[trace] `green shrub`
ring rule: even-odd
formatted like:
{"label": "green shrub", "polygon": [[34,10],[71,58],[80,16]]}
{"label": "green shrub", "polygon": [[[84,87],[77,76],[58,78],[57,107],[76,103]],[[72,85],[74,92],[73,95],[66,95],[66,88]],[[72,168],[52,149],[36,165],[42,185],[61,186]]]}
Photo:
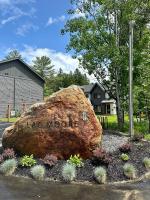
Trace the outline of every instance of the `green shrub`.
{"label": "green shrub", "polygon": [[131,164],[127,164],[129,163],[125,164],[123,168],[124,172],[124,175],[128,178],[132,179],[136,178],[136,171],[135,167]]}
{"label": "green shrub", "polygon": [[95,167],[94,174],[95,179],[98,183],[102,184],[106,183],[107,174],[105,169],[102,167],[97,167],[96,169]]}
{"label": "green shrub", "polygon": [[144,166],[148,169],[150,169],[150,158],[146,157],[143,159],[143,162]]}
{"label": "green shrub", "polygon": [[145,136],[144,134],[144,139],[148,141],[150,141],[150,134],[146,134]]}
{"label": "green shrub", "polygon": [[63,167],[62,172],[62,176],[64,180],[64,181],[69,182],[73,181],[75,179],[76,175],[76,170],[74,165],[66,163]]}
{"label": "green shrub", "polygon": [[5,161],[1,164],[0,168],[0,172],[5,175],[8,176],[8,175],[12,175],[17,167],[17,160],[15,159],[9,159]]}
{"label": "green shrub", "polygon": [[43,179],[45,175],[45,168],[41,165],[37,165],[31,168],[31,175],[32,175],[34,179],[39,180],[43,180]]}
{"label": "green shrub", "polygon": [[82,159],[79,154],[78,155],[74,155],[74,156],[71,155],[69,159],[68,161],[67,159],[67,163],[74,165],[76,167],[83,167],[84,165],[83,161],[82,160]]}
{"label": "green shrub", "polygon": [[129,156],[128,155],[123,153],[124,154],[121,154],[120,158],[124,161],[128,161],[129,160]]}
{"label": "green shrub", "polygon": [[20,165],[24,167],[30,167],[36,164],[36,161],[33,157],[33,155],[29,156],[26,155],[24,156],[20,159]]}

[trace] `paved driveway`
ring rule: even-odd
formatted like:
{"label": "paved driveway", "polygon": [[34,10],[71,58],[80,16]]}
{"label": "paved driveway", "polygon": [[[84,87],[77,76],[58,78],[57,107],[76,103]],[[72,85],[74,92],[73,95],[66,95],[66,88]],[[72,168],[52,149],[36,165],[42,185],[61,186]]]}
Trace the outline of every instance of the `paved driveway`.
{"label": "paved driveway", "polygon": [[0,139],[2,136],[2,134],[5,129],[6,128],[12,125],[12,123],[2,122],[0,122]]}
{"label": "paved driveway", "polygon": [[101,200],[149,200],[150,198],[150,186],[148,182],[144,183],[140,183],[133,185],[127,185],[115,187],[116,186],[107,186],[95,185],[91,186],[67,184],[61,184],[55,183],[55,184],[48,182],[37,182],[29,179],[10,177],[6,177],[0,176],[0,200],[39,200],[37,199],[46,200]]}

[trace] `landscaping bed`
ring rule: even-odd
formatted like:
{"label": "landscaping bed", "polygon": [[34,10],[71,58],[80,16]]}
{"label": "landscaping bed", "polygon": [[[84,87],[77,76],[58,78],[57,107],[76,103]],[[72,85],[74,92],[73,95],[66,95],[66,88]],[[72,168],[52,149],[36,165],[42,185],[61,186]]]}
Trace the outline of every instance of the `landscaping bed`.
{"label": "landscaping bed", "polygon": [[[121,140],[126,142],[119,147],[119,143],[116,149],[112,148],[110,152],[109,153],[105,152],[106,151],[101,148],[100,147],[101,154],[106,154],[104,159],[97,160],[97,158],[95,157],[86,160],[82,160],[83,164],[83,166],[77,167],[78,166],[75,167],[76,171],[76,176],[74,177],[74,181],[78,182],[82,182],[87,181],[93,183],[95,183],[94,172],[95,168],[99,167],[100,166],[104,168],[106,170],[107,182],[114,182],[126,180],[133,178],[134,177],[128,177],[123,174],[125,174],[123,168],[126,163],[129,163],[133,165],[135,169],[136,174],[136,178],[140,177],[148,171],[148,169],[144,166],[143,161],[145,157],[149,158],[150,156],[150,143],[147,141],[142,141],[144,140],[132,142],[128,142],[127,138],[122,137],[124,138]],[[44,165],[44,162],[40,159],[36,159],[34,158],[36,162],[37,163],[33,165],[40,165],[44,166],[45,170],[45,173],[44,178],[48,178],[52,180],[63,181],[64,181],[64,179],[62,173],[63,166],[67,163],[67,161],[61,160],[59,160],[54,164],[50,167],[48,165]],[[32,177],[31,172],[31,167],[24,167],[19,164],[17,167],[14,173],[15,175]],[[113,141],[112,136],[108,136],[108,139],[103,141],[108,143],[102,145],[104,149],[106,145],[114,145],[112,144],[114,140],[116,146],[116,142],[113,137]],[[126,154],[128,158],[128,160],[124,161],[120,158],[122,154]],[[18,163],[20,163],[20,157],[16,155],[16,159]],[[118,141],[120,141],[121,137],[116,136],[116,141],[118,137]],[[100,152],[98,151],[97,155]],[[1,148],[1,152],[2,154],[2,150]],[[110,148],[105,148],[108,149]]]}

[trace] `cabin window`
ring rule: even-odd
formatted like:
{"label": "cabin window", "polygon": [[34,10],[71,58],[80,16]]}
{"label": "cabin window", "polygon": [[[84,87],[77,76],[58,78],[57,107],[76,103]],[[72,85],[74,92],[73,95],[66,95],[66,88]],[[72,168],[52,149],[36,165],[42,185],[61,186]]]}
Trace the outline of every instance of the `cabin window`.
{"label": "cabin window", "polygon": [[94,96],[95,99],[100,99],[101,97],[102,96],[98,93],[95,93]]}

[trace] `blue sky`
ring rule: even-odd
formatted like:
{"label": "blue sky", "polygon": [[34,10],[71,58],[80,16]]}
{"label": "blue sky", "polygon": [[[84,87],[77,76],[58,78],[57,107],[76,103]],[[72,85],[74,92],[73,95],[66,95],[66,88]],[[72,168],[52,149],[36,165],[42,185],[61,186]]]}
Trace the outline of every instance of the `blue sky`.
{"label": "blue sky", "polygon": [[47,55],[51,58],[56,70],[61,67],[66,71],[73,70],[78,66],[77,60],[72,59],[70,54],[66,54],[65,48],[69,40],[68,36],[61,36],[60,32],[69,16],[67,15],[67,11],[71,5],[69,0],[0,0],[0,60],[12,49],[16,49],[20,51],[26,61],[31,64],[33,59],[37,56]]}

